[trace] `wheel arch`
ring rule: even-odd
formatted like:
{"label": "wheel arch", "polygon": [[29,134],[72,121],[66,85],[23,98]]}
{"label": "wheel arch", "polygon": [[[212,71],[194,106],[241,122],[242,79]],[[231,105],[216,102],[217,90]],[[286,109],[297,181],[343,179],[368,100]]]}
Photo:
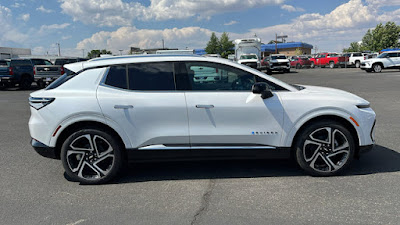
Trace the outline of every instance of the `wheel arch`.
{"label": "wheel arch", "polygon": [[118,132],[107,124],[98,121],[90,120],[83,120],[81,121],[77,121],[68,125],[68,126],[63,129],[57,137],[55,145],[55,154],[58,160],[59,159],[60,159],[61,148],[63,143],[68,137],[70,135],[74,132],[80,129],[88,128],[92,128],[99,129],[108,133],[115,137],[125,152],[126,147],[123,140]]}
{"label": "wheel arch", "polygon": [[383,70],[385,68],[384,65],[384,63],[379,61],[380,62],[374,62],[371,67],[372,69],[375,64],[380,64]]}
{"label": "wheel arch", "polygon": [[294,149],[294,145],[297,141],[304,129],[309,126],[309,125],[318,121],[328,120],[337,122],[342,125],[347,129],[348,129],[352,136],[356,147],[355,157],[359,157],[360,136],[357,130],[351,122],[345,118],[341,116],[332,114],[327,114],[325,115],[319,115],[308,119],[302,122],[302,123],[297,130],[294,135],[290,144],[290,145],[293,151]]}

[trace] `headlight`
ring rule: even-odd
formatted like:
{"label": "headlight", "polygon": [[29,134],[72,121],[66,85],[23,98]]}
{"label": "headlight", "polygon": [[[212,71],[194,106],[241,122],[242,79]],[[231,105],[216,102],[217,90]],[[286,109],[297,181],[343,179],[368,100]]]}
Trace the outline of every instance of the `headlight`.
{"label": "headlight", "polygon": [[55,100],[55,98],[41,98],[31,97],[30,96],[29,101],[30,106],[38,110],[44,107],[49,104]]}

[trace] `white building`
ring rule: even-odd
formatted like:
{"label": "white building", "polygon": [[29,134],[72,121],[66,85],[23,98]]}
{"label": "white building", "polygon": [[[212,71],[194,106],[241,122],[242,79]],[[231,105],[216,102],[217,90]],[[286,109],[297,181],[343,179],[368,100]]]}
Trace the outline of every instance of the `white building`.
{"label": "white building", "polygon": [[14,48],[4,47],[0,47],[0,59],[5,59],[18,57],[20,55],[31,55],[31,49],[21,48]]}

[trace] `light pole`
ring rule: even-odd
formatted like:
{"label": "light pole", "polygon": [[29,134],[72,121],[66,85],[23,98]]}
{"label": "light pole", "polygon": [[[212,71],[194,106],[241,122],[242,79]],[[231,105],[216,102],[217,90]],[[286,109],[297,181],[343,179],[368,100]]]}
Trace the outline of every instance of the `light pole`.
{"label": "light pole", "polygon": [[276,33],[275,46],[275,54],[279,53],[278,52],[277,47],[277,39],[280,38],[282,39],[282,44],[285,40],[285,38],[288,38],[288,35],[283,35],[277,36],[277,35]]}

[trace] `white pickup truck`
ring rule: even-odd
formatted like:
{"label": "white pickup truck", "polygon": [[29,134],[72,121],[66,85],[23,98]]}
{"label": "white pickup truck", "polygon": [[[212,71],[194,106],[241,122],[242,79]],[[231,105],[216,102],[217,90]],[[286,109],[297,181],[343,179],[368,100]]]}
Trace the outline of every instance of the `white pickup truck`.
{"label": "white pickup truck", "polygon": [[353,53],[347,53],[343,54],[344,58],[345,56],[347,60],[348,58],[348,62],[347,65],[352,66],[356,66],[354,67],[359,68],[361,64],[361,63],[364,59],[364,55],[368,53],[355,52],[351,52]]}

